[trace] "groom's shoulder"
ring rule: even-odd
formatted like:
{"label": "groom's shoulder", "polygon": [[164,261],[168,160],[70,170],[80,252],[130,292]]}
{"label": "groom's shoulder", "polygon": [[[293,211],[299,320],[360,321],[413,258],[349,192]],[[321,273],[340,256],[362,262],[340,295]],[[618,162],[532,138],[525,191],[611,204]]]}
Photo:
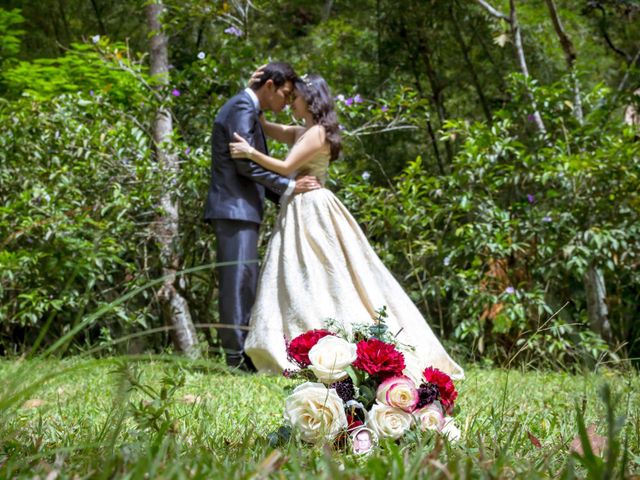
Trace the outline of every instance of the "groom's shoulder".
{"label": "groom's shoulder", "polygon": [[251,99],[247,93],[242,91],[237,94],[229,99],[221,108],[218,112],[218,116],[223,115],[227,115],[231,111],[244,106],[251,107],[252,105]]}
{"label": "groom's shoulder", "polygon": [[230,107],[236,105],[246,104],[251,105],[251,99],[249,95],[245,91],[241,91],[231,98],[225,103],[225,107],[229,106]]}

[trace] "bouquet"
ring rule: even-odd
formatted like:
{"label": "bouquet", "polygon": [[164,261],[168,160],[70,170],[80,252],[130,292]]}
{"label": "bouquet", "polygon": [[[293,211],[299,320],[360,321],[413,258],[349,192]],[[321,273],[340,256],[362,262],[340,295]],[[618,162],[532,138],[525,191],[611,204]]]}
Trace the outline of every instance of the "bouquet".
{"label": "bouquet", "polygon": [[384,320],[386,313],[383,307],[373,325],[357,324],[352,326],[351,332],[347,332],[332,320],[328,321],[326,328],[308,331],[291,340],[287,345],[288,358],[300,369],[285,371],[285,376],[307,380],[295,388],[285,401],[284,415],[287,427],[297,433],[302,440],[311,444],[328,443],[350,448],[356,454],[370,453],[382,438],[400,439],[411,430],[432,431],[442,435],[454,442],[461,435],[451,416],[458,393],[451,379],[446,373],[435,368],[415,369],[417,359],[410,346],[399,344],[389,332]]}

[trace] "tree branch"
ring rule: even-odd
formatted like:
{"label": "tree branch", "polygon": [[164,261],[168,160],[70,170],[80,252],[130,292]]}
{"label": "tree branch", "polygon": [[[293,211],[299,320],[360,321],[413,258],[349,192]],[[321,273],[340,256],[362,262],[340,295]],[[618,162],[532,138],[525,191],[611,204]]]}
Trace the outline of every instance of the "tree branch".
{"label": "tree branch", "polygon": [[566,61],[569,69],[573,69],[577,55],[573,44],[566,33],[559,17],[556,6],[553,0],[546,0],[546,1],[554,28],[559,39],[564,52]]}
{"label": "tree branch", "polygon": [[628,54],[614,45],[611,39],[608,34],[607,29],[607,23],[606,12],[604,8],[599,3],[594,7],[602,12],[602,18],[600,24],[601,31],[608,46],[615,52],[624,58],[629,65],[632,61],[632,57]]}
{"label": "tree branch", "polygon": [[493,16],[497,18],[501,19],[507,22],[510,22],[510,18],[508,16],[496,9],[487,2],[484,0],[477,0],[479,4]]}
{"label": "tree branch", "polygon": [[575,65],[577,54],[573,44],[565,31],[559,16],[557,10],[554,0],[546,0],[553,25],[565,55],[565,59],[567,64],[568,70],[572,78],[574,95],[574,114],[579,123],[583,124],[583,114],[580,89],[579,81],[575,72]]}
{"label": "tree branch", "polygon": [[489,125],[492,125],[492,116],[474,65],[469,55],[471,49],[464,39],[455,10],[458,2],[451,2],[449,8],[449,14],[454,26],[455,37],[461,50],[464,60],[468,67],[471,79],[481,104],[484,113]]}

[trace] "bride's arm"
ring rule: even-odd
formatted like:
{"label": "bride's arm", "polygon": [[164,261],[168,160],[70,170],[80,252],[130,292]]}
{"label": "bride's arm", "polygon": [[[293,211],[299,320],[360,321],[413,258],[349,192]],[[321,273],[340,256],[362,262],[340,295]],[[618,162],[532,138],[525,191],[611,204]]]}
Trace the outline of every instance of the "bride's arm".
{"label": "bride's arm", "polygon": [[293,145],[298,137],[304,132],[304,128],[296,125],[285,125],[272,122],[265,119],[261,114],[260,119],[264,131],[267,136],[274,139],[279,142],[288,144],[289,145]]}
{"label": "bride's arm", "polygon": [[311,160],[326,147],[324,139],[324,128],[317,126],[313,126],[307,133],[291,150],[285,160],[280,160],[264,154],[256,150],[238,134],[234,134],[237,141],[230,143],[230,152],[232,157],[236,159],[241,158],[247,158],[257,163],[266,169],[270,170],[283,176],[287,176],[294,172]]}

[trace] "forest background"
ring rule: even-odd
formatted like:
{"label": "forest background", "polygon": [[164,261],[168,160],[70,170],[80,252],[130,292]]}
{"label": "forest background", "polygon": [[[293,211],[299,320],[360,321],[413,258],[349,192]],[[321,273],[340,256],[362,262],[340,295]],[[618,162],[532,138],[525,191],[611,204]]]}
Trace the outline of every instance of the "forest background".
{"label": "forest background", "polygon": [[[330,186],[353,213],[385,264],[392,270],[454,356],[485,365],[587,368],[639,357],[640,235],[640,3],[634,0],[429,1],[347,0],[164,1],[65,0],[3,1],[0,11],[0,354],[9,356],[55,348],[56,352],[108,354],[180,350],[195,356],[216,350],[213,326],[217,320],[214,235],[202,219],[210,165],[210,133],[215,113],[226,100],[245,86],[254,68],[270,60],[288,60],[299,73],[320,72],[331,84],[343,129],[344,153],[332,166]],[[278,210],[271,205],[262,232],[263,248]],[[274,143],[270,146],[274,156],[286,156],[286,149]]]}

